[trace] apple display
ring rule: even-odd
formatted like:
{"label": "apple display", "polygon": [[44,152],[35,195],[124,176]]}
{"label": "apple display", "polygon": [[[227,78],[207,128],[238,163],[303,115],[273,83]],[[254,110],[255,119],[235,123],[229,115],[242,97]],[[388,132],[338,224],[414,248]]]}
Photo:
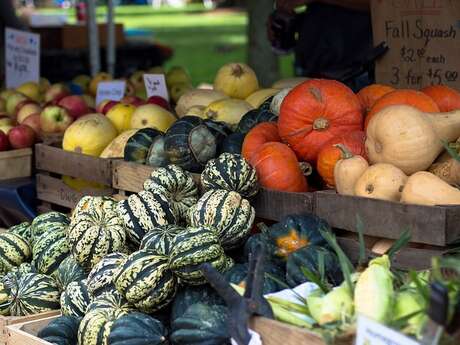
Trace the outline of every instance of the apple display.
{"label": "apple display", "polygon": [[36,113],[36,114],[29,115],[22,123],[24,125],[26,125],[32,128],[37,136],[40,134],[41,130],[41,118],[40,113]]}
{"label": "apple display", "polygon": [[131,104],[135,106],[139,106],[145,104],[145,101],[140,98],[136,96],[124,96],[126,97],[122,98],[120,102],[126,104]]}
{"label": "apple display", "polygon": [[171,111],[171,108],[169,103],[167,100],[160,96],[152,96],[148,98],[146,103],[149,104],[153,104],[158,105],[169,111]]}
{"label": "apple display", "polygon": [[67,128],[73,121],[73,119],[70,115],[66,109],[58,106],[48,106],[43,109],[40,115],[41,129],[43,132],[50,133],[63,133]]}
{"label": "apple display", "polygon": [[111,75],[107,73],[103,72],[101,72],[92,78],[92,79],[89,85],[89,92],[94,96],[96,96],[97,92],[97,89],[99,82],[108,81],[112,80],[113,79]]}
{"label": "apple display", "polygon": [[5,151],[9,149],[10,147],[9,138],[8,140],[8,135],[6,134],[2,131],[0,131],[0,151]]}
{"label": "apple display", "polygon": [[14,127],[9,131],[8,136],[9,141],[12,148],[16,149],[27,148],[34,146],[36,136],[34,130],[30,127],[26,125],[20,125],[15,127]]}
{"label": "apple display", "polygon": [[26,100],[29,100],[26,96],[21,93],[17,92],[15,92],[8,97],[6,101],[6,111],[10,116],[14,116],[16,111],[17,105]]}
{"label": "apple display", "polygon": [[37,103],[33,102],[29,102],[21,106],[18,111],[16,117],[17,122],[20,124],[29,116],[33,114],[39,113],[43,110],[42,109]]}
{"label": "apple display", "polygon": [[56,104],[60,100],[66,96],[71,94],[69,90],[64,84],[58,83],[50,86],[48,90],[46,92],[44,97],[44,101],[47,103],[51,103]]}
{"label": "apple display", "polygon": [[63,98],[58,102],[58,106],[59,106],[66,109],[69,114],[72,118],[76,119],[88,113],[88,106],[85,100],[80,96],[74,95],[70,95],[72,96],[67,96]]}

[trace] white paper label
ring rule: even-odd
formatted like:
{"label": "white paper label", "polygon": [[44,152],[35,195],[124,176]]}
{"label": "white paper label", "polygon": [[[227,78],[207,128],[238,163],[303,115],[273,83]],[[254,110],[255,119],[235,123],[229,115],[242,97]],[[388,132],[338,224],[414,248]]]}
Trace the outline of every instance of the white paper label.
{"label": "white paper label", "polygon": [[169,95],[166,83],[165,76],[162,74],[144,74],[144,82],[146,90],[147,97],[155,96],[159,96],[169,101]]}
{"label": "white paper label", "polygon": [[15,88],[26,82],[39,82],[40,76],[40,35],[9,28],[6,28],[5,33],[5,64],[6,84],[7,88]]}
{"label": "white paper label", "polygon": [[100,104],[102,101],[107,100],[120,101],[124,97],[126,85],[126,81],[109,81],[105,82],[99,82],[98,85],[96,97],[96,105]]}
{"label": "white paper label", "polygon": [[356,345],[420,345],[419,343],[412,339],[394,330],[374,321],[363,316],[358,316],[357,329]]}

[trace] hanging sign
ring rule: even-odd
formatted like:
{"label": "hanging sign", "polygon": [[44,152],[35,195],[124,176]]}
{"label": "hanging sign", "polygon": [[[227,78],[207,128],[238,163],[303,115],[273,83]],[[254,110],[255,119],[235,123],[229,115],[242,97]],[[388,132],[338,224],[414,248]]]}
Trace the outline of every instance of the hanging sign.
{"label": "hanging sign", "polygon": [[169,95],[164,74],[144,74],[144,82],[146,90],[147,97],[158,96],[163,98],[169,102]]}
{"label": "hanging sign", "polygon": [[404,335],[398,332],[370,319],[363,316],[358,316],[357,327],[356,345],[420,345],[419,343]]}

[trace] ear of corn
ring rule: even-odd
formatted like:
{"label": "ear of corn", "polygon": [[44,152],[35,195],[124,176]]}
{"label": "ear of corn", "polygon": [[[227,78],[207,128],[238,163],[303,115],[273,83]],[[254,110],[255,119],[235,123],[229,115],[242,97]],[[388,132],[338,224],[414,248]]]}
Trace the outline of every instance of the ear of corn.
{"label": "ear of corn", "polygon": [[422,296],[415,290],[406,290],[399,292],[396,296],[396,300],[393,311],[392,319],[396,322],[399,320],[409,317],[403,326],[404,333],[419,336],[427,319],[427,316],[425,312],[426,304]]}

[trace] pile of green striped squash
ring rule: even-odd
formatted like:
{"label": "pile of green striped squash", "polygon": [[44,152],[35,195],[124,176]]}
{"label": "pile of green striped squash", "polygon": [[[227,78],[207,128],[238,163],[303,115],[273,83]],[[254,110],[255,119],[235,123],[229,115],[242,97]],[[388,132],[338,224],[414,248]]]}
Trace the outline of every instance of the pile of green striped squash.
{"label": "pile of green striped squash", "polygon": [[[156,169],[144,184],[144,189],[122,201],[117,201],[109,197],[83,197],[69,217],[55,211],[37,217],[31,224],[23,223],[0,235],[0,270],[4,273],[0,282],[0,313],[4,315],[27,315],[60,308],[62,315],[39,333],[42,338],[57,344],[99,345],[112,344],[161,344],[224,344],[228,342],[225,306],[223,302],[207,284],[198,266],[204,263],[210,263],[221,272],[230,272],[237,267],[234,261],[249,236],[256,213],[248,200],[258,192],[257,174],[239,154],[225,153],[207,163],[201,175],[201,184],[197,185],[190,173],[175,165]],[[174,310],[183,310],[182,314],[169,311]]]}

